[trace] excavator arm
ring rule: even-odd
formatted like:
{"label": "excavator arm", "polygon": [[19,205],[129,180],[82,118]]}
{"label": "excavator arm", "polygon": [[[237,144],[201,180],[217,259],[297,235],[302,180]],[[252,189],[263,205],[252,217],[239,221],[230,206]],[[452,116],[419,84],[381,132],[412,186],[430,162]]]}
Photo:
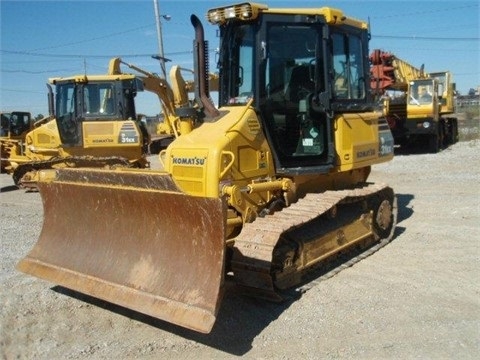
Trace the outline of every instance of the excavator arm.
{"label": "excavator arm", "polygon": [[183,107],[189,107],[187,87],[185,82],[181,74],[180,67],[176,66],[171,68],[170,75],[172,86],[164,79],[155,74],[123,61],[119,58],[111,58],[109,65],[109,74],[114,75],[123,73],[120,66],[122,64],[142,75],[136,75],[143,83],[144,89],[157,95],[166,121],[161,128],[160,132],[178,137],[180,130],[180,120],[176,110]]}

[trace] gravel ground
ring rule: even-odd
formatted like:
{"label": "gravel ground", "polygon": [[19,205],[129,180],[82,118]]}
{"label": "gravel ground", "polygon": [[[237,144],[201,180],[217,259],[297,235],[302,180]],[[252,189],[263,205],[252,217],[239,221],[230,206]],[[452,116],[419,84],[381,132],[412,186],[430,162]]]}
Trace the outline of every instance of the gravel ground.
{"label": "gravel ground", "polygon": [[228,359],[242,356],[251,359],[477,359],[480,352],[480,253],[479,242],[480,206],[480,140],[471,140],[458,143],[438,154],[399,155],[391,162],[374,167],[370,180],[389,183],[396,191],[399,205],[399,221],[393,241],[376,253],[325,281],[316,284],[299,299],[280,305],[243,297],[228,291],[212,333],[208,335],[199,334],[65,289],[16,271],[14,266],[33,246],[40,232],[42,220],[42,206],[39,194],[16,190],[9,175],[0,174],[1,202],[1,282],[0,357],[7,359],[171,359]]}

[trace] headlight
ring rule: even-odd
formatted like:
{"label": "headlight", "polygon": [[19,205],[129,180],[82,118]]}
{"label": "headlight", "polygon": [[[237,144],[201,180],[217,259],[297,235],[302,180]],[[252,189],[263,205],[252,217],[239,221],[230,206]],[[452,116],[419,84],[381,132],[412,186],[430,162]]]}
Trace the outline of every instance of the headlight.
{"label": "headlight", "polygon": [[245,21],[251,20],[255,19],[260,11],[268,9],[266,5],[257,4],[253,3],[242,3],[235,5],[221,8],[217,8],[209,10],[207,14],[207,18],[210,23],[218,25],[223,23],[230,19],[235,19]]}
{"label": "headlight", "polygon": [[208,21],[213,24],[218,24],[224,21],[223,12],[223,10],[213,10],[208,12],[207,17]]}
{"label": "headlight", "polygon": [[226,8],[224,12],[226,20],[227,19],[231,19],[236,17],[236,8],[234,7],[229,7],[231,8]]}

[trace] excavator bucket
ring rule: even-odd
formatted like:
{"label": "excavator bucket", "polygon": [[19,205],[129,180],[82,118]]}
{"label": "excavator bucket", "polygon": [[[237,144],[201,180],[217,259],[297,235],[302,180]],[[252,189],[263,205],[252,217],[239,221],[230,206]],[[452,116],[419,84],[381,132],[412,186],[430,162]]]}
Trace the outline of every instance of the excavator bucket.
{"label": "excavator bucket", "polygon": [[210,332],[216,317],[223,292],[225,245],[225,204],[221,199],[196,197],[187,195],[179,190],[169,175],[158,172],[108,171],[89,169],[60,169],[54,181],[37,183],[44,205],[44,222],[40,237],[33,249],[17,266],[19,270],[54,283],[193,330],[205,333]]}

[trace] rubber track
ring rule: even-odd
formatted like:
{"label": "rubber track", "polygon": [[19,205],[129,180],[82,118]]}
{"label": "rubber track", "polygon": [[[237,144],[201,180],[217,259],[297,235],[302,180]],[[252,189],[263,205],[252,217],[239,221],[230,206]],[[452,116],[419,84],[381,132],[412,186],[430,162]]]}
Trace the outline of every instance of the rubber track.
{"label": "rubber track", "polygon": [[[243,256],[241,261],[235,260],[232,264],[234,274],[238,274],[243,271],[256,272],[262,277],[270,276],[273,251],[283,232],[297,228],[307,222],[327,213],[336,205],[359,201],[364,198],[368,198],[388,188],[385,184],[368,184],[363,187],[348,190],[328,191],[318,194],[308,194],[290,206],[280,211],[262,218],[257,218],[254,222],[245,224],[241,232],[235,239],[235,246]],[[393,222],[392,231],[386,239],[380,239],[378,243],[333,269],[305,285],[298,287],[296,291],[302,293],[314,286],[318,282],[331,277],[339,272],[372,254],[392,240],[397,214],[396,201],[394,196]]]}

